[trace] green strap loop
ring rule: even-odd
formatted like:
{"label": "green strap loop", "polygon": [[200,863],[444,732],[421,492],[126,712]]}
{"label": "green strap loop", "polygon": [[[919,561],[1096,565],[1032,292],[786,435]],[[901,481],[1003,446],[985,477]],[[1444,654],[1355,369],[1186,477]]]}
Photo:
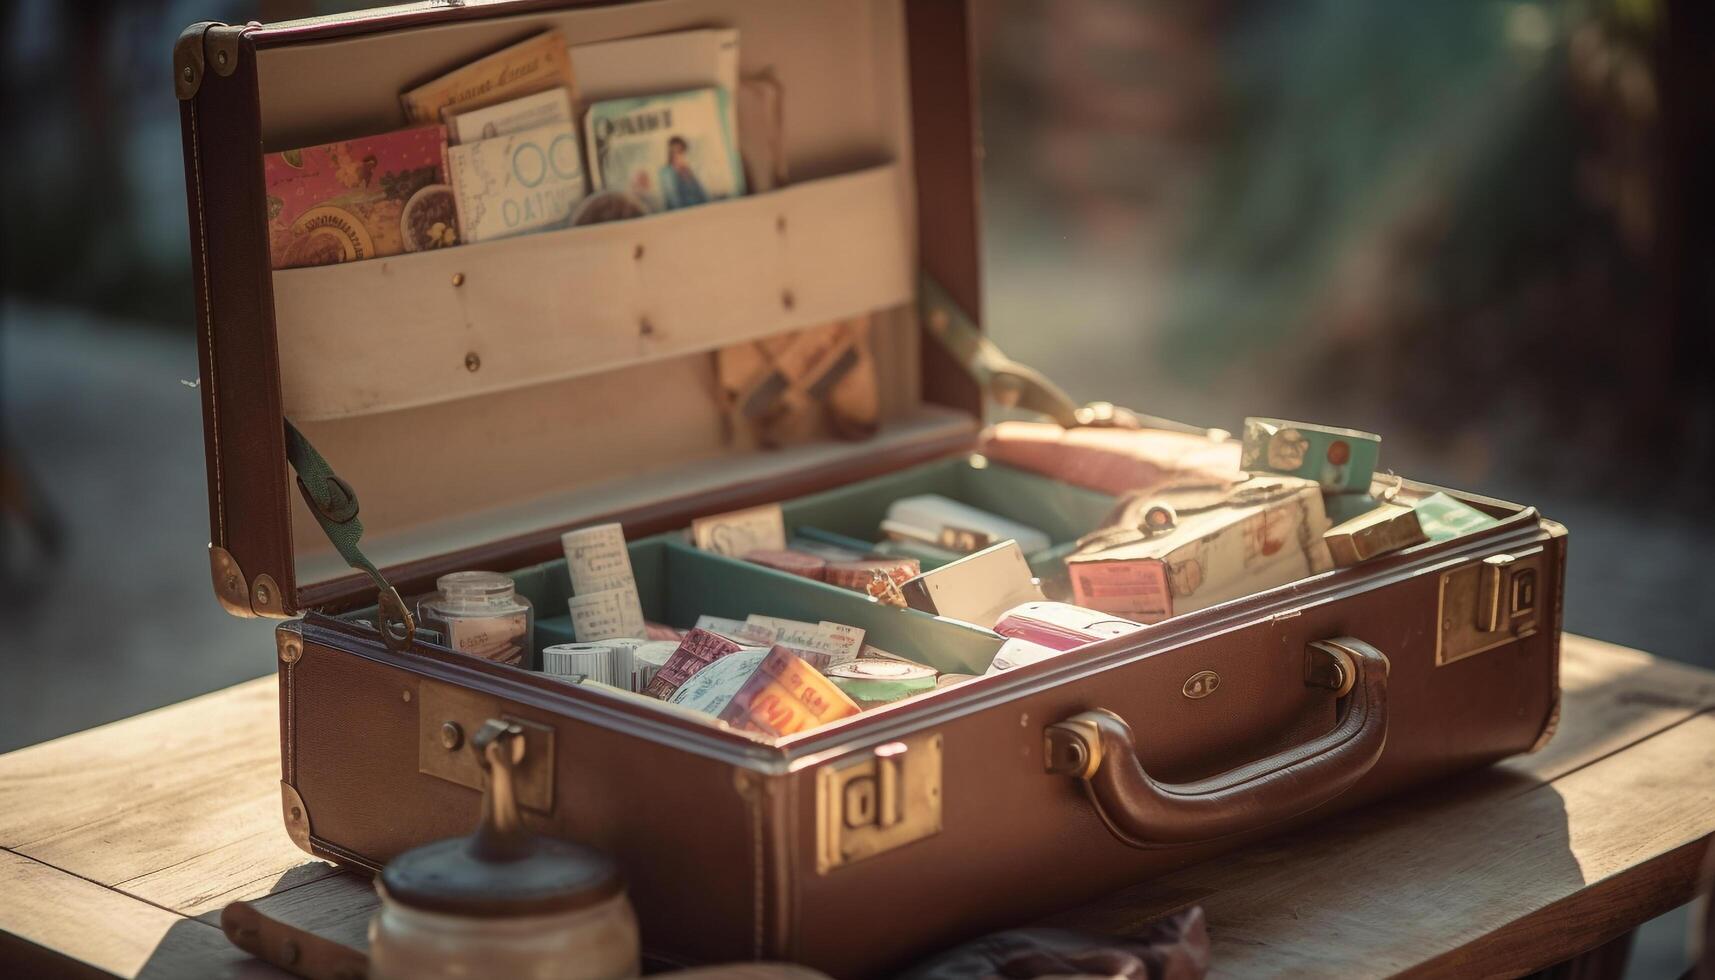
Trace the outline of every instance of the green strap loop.
{"label": "green strap loop", "polygon": [[347,483],[336,475],[325,459],[289,420],[284,420],[287,459],[296,473],[298,486],[318,524],[348,565],[367,574],[378,590],[379,628],[388,647],[400,651],[409,650],[415,627],[412,615],[400,596],[376,566],[364,554],[359,545],[363,530],[357,497]]}

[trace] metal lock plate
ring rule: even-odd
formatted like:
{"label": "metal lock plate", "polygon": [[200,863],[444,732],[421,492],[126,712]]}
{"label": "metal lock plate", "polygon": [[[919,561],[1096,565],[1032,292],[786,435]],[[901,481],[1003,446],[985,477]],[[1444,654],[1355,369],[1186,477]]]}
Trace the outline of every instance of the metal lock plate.
{"label": "metal lock plate", "polygon": [[1523,551],[1496,555],[1446,572],[1441,575],[1436,663],[1439,667],[1533,635],[1541,618],[1541,591],[1547,581],[1543,549],[1539,547]]}
{"label": "metal lock plate", "polygon": [[817,871],[822,874],[852,862],[880,854],[940,832],[942,828],[942,736],[934,734],[888,743],[855,757],[824,766],[817,773]]}
{"label": "metal lock plate", "polygon": [[418,735],[419,772],[480,791],[483,787],[483,773],[468,740],[489,720],[496,718],[519,724],[525,732],[525,752],[514,778],[520,804],[527,809],[542,813],[552,813],[554,805],[555,735],[552,727],[503,714],[499,699],[425,677],[420,683],[417,700],[419,715]]}

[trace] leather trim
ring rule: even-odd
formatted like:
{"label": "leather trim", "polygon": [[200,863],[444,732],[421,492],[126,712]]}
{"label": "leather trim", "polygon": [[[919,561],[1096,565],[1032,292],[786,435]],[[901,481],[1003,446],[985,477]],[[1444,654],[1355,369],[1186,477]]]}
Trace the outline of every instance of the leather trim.
{"label": "leather trim", "polygon": [[1560,720],[1563,693],[1560,681],[1560,667],[1563,630],[1566,563],[1569,534],[1565,526],[1549,519],[1541,519],[1538,524],[1550,535],[1550,546],[1556,550],[1556,575],[1555,588],[1544,598],[1555,603],[1551,640],[1553,648],[1550,660],[1550,683],[1552,691],[1552,703],[1542,729],[1537,738],[1526,751],[1533,753],[1545,748],[1557,731]]}
{"label": "leather trim", "polygon": [[[973,40],[968,29],[968,2],[917,2],[906,3],[907,60],[910,80],[914,177],[916,185],[919,256],[922,271],[942,286],[952,300],[980,330],[982,321],[980,198],[980,133]],[[984,417],[984,395],[975,378],[926,330],[920,332],[923,398]]]}
{"label": "leather trim", "polygon": [[264,574],[278,584],[279,603],[269,613],[292,614],[295,595],[281,402],[263,190],[259,103],[254,46],[247,27],[224,29],[219,50],[230,51],[224,73],[205,69],[194,98],[180,102],[198,329],[197,336],[208,475],[211,543],[225,549],[255,583]]}

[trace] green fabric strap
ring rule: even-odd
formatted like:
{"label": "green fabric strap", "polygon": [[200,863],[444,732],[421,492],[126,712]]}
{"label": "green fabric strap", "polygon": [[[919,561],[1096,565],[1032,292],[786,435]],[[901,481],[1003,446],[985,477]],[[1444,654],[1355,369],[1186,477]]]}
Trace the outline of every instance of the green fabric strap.
{"label": "green fabric strap", "polygon": [[[381,631],[389,646],[408,645],[414,630],[414,622],[403,601],[381,572],[364,554],[359,545],[363,532],[358,500],[348,484],[337,476],[325,459],[290,421],[284,422],[288,460],[296,473],[299,488],[321,528],[348,565],[367,574],[377,587]],[[394,630],[395,621],[402,627],[400,633]]]}

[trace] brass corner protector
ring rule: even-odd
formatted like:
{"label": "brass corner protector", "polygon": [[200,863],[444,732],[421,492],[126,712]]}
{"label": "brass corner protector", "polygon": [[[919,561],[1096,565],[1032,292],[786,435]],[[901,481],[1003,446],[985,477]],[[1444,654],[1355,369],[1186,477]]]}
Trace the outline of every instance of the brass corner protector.
{"label": "brass corner protector", "polygon": [[303,651],[302,633],[296,621],[281,624],[276,628],[275,634],[279,658],[283,663],[294,664],[301,658]]}
{"label": "brass corner protector", "polygon": [[308,854],[319,857],[311,846],[311,825],[308,812],[301,797],[292,785],[281,781],[283,816],[286,830],[293,843]]}
{"label": "brass corner protector", "polygon": [[213,589],[218,600],[227,613],[237,617],[250,618],[256,615],[252,608],[251,589],[241,569],[231,554],[224,548],[210,543],[209,552]]}
{"label": "brass corner protector", "polygon": [[218,75],[224,77],[232,75],[237,67],[242,35],[251,25],[239,25],[211,24],[204,35],[205,43],[205,56],[208,66]]}
{"label": "brass corner protector", "polygon": [[179,100],[186,101],[195,97],[200,88],[206,68],[203,37],[208,28],[215,26],[215,22],[199,22],[189,26],[183,31],[174,45],[173,66],[175,94]]}
{"label": "brass corner protector", "polygon": [[281,619],[287,618],[289,614],[285,606],[284,598],[279,587],[269,574],[263,573],[258,575],[252,586],[250,594],[250,604],[253,614],[261,617]]}

